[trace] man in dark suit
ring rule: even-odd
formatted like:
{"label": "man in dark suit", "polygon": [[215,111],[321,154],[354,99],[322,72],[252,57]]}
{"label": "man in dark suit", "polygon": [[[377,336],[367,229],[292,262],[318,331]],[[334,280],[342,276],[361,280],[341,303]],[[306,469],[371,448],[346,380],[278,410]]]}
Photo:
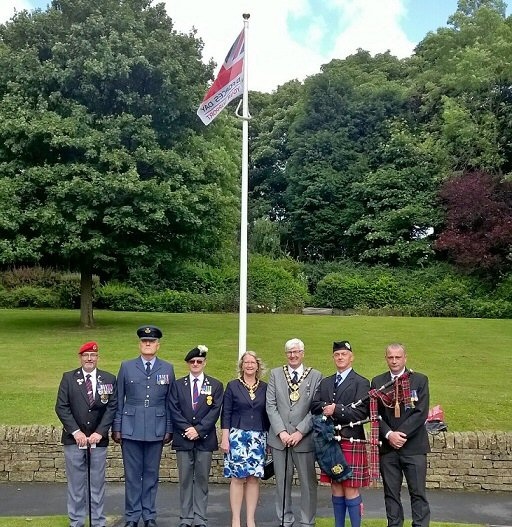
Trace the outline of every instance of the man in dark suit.
{"label": "man in dark suit", "polygon": [[300,339],[294,338],[285,343],[286,364],[271,371],[266,397],[266,409],[270,423],[270,427],[267,444],[271,447],[273,456],[276,482],[276,510],[280,525],[291,527],[295,521],[292,508],[291,491],[294,467],[296,468],[300,483],[300,494],[301,516],[299,524],[302,527],[314,526],[317,506],[317,481],[315,465],[315,454],[312,433],[312,418],[310,410],[313,397],[322,378],[322,374],[313,368],[304,366],[304,344]]}
{"label": "man in dark suit", "polygon": [[[80,368],[64,373],[59,386],[55,410],[63,426],[62,441],[64,448],[67,482],[67,505],[70,527],[81,527],[85,526],[87,500],[90,495],[91,522],[94,527],[105,527],[106,519],[103,512],[105,492],[105,473],[108,439],[108,433],[114,417],[117,405],[115,376],[105,371],[97,369],[99,352],[97,342],[90,341],[79,348]],[[90,473],[90,494],[87,489],[88,481],[88,462]]]}
{"label": "man in dark suit", "polygon": [[[337,370],[335,374],[322,380],[314,397],[311,409],[312,414],[321,414],[328,418],[333,420],[335,425],[346,425],[340,432],[342,439],[340,445],[346,460],[352,471],[352,476],[344,481],[333,481],[325,474],[321,474],[321,482],[331,483],[332,499],[335,522],[335,527],[344,527],[347,510],[352,527],[361,527],[362,501],[359,488],[369,486],[370,482],[367,453],[365,443],[365,432],[362,424],[353,426],[352,424],[368,417],[368,405],[362,404],[352,408],[351,403],[361,400],[367,396],[370,386],[369,381],[354,371],[352,367],[354,356],[351,344],[347,341],[333,342],[333,359]],[[361,442],[350,442],[351,438]]]}
{"label": "man in dark suit", "polygon": [[385,357],[389,370],[373,379],[370,387],[377,389],[394,380],[393,386],[378,398],[378,412],[381,417],[379,432],[382,443],[380,450],[380,470],[383,482],[388,527],[403,527],[404,515],[401,499],[401,488],[404,475],[411,499],[412,519],[412,527],[428,527],[430,520],[430,510],[426,495],[426,482],[427,454],[430,448],[425,422],[428,414],[429,402],[429,389],[428,378],[423,374],[411,371],[406,368],[407,357],[405,347],[397,342],[387,346]]}
{"label": "man in dark suit", "polygon": [[172,386],[170,396],[171,417],[173,422],[174,432],[172,446],[176,453],[180,486],[180,496],[181,510],[179,527],[207,527],[208,482],[213,451],[219,449],[215,426],[221,411],[223,395],[223,386],[220,381],[204,373],[208,348],[200,344],[185,355],[189,370],[189,374],[177,380]]}
{"label": "man in dark suit", "polygon": [[164,444],[168,444],[172,437],[172,426],[168,404],[170,388],[175,379],[173,365],[156,357],[162,333],[158,327],[148,325],[138,328],[140,357],[122,363],[118,375],[118,408],[114,419],[112,436],[115,442],[121,443],[125,477],[125,527],[137,527],[140,517],[144,522],[144,527],[156,527],[156,500],[161,456]]}

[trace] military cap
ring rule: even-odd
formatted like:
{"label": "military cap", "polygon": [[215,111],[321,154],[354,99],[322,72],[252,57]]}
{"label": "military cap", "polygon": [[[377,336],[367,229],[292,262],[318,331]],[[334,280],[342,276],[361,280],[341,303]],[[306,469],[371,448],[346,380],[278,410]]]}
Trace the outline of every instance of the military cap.
{"label": "military cap", "polygon": [[156,340],[162,338],[162,331],[158,327],[150,325],[141,326],[141,327],[137,329],[137,334],[140,340]]}
{"label": "military cap", "polygon": [[185,357],[185,362],[187,362],[194,358],[198,357],[201,358],[206,358],[207,352],[208,352],[208,348],[206,346],[202,345],[198,345],[188,352]]}
{"label": "military cap", "polygon": [[84,343],[79,350],[79,354],[81,354],[87,352],[98,352],[99,349],[97,343],[94,341]]}
{"label": "military cap", "polygon": [[352,351],[352,347],[348,341],[337,341],[333,342],[333,352],[341,350],[345,350]]}

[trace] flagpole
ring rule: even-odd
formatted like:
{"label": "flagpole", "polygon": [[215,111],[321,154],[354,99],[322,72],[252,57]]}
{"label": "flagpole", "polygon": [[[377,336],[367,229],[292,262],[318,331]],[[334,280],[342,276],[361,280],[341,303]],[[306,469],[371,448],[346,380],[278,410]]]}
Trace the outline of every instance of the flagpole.
{"label": "flagpole", "polygon": [[248,27],[250,14],[243,14],[244,24],[244,54],[243,75],[244,79],[243,88],[242,111],[242,160],[241,183],[241,214],[240,237],[240,279],[239,310],[239,351],[238,353],[239,359],[247,349],[247,290],[248,246],[247,226],[248,224],[248,122],[250,118],[248,108]]}

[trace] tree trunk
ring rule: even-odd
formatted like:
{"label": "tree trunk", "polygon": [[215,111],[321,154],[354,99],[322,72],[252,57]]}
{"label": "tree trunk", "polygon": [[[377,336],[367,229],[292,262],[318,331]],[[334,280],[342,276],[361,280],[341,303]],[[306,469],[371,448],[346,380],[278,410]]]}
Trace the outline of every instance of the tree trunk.
{"label": "tree trunk", "polygon": [[81,327],[88,328],[94,327],[94,321],[92,301],[92,294],[93,280],[92,267],[88,263],[84,263],[81,268],[81,274],[80,285],[81,289],[80,304],[80,323]]}

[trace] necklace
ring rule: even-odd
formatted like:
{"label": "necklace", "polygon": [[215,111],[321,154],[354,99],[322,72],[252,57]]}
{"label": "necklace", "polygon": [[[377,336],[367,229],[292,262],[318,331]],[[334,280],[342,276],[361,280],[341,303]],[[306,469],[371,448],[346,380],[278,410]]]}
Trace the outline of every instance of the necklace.
{"label": "necklace", "polygon": [[254,392],[256,391],[258,387],[260,382],[259,379],[251,386],[250,386],[244,381],[242,377],[240,377],[239,380],[244,387],[248,390],[250,399],[254,400],[256,396]]}
{"label": "necklace", "polygon": [[294,383],[291,378],[289,372],[287,365],[283,365],[283,370],[289,389],[289,397],[292,402],[296,402],[300,399],[300,395],[299,388],[301,384],[310,372],[312,368],[310,367],[304,370],[302,376],[298,379],[297,383]]}

